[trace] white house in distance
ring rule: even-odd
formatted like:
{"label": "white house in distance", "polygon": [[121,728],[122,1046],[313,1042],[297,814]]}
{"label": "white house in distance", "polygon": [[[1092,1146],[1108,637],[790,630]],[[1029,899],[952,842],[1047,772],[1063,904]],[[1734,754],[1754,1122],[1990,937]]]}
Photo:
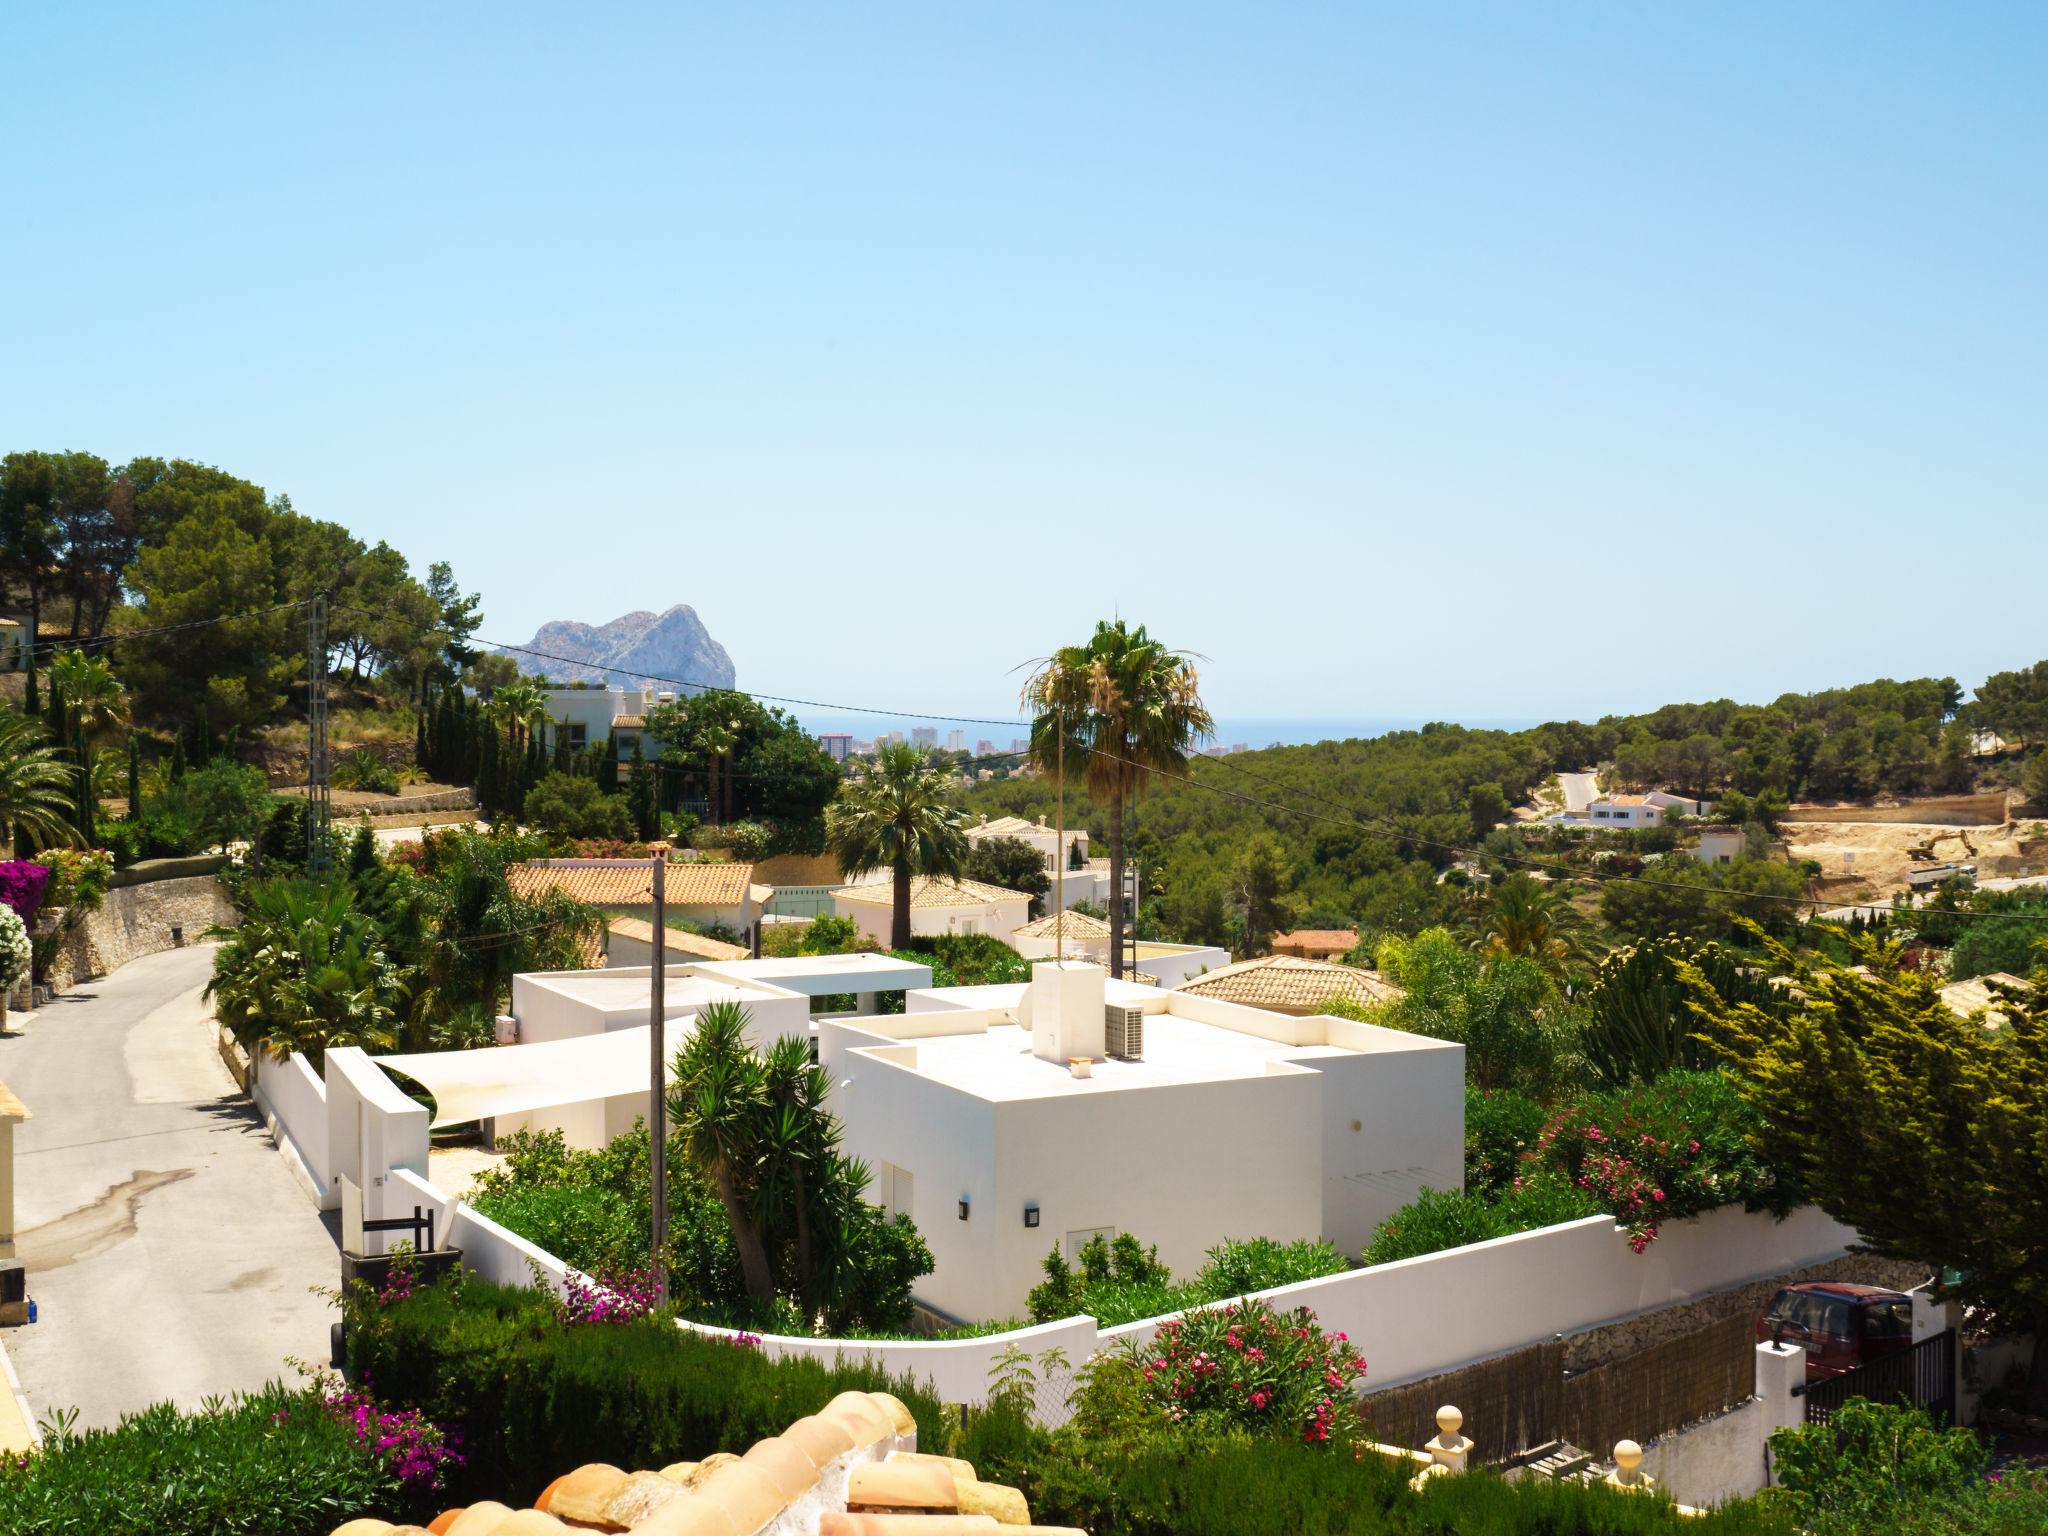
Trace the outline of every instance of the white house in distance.
{"label": "white house in distance", "polygon": [[877,1171],[874,1199],[913,1218],[937,1262],[917,1294],[929,1307],[968,1321],[1020,1315],[1049,1248],[1072,1255],[1089,1237],[1126,1231],[1153,1245],[1176,1274],[1192,1274],[1224,1237],[1326,1238],[1355,1255],[1383,1219],[1426,1187],[1462,1187],[1464,1051],[1460,1045],[1331,1017],[1289,1017],[1148,986],[1109,982],[1099,966],[1037,962],[1032,983],[909,992],[905,1014],[819,1019],[819,1058],[830,1074],[846,1151]]}
{"label": "white house in distance", "polygon": [[544,744],[552,751],[558,736],[565,736],[570,748],[599,747],[608,738],[617,737],[621,757],[630,757],[633,744],[641,739],[648,713],[659,705],[677,701],[673,691],[658,691],[651,688],[634,689],[590,687],[543,690],[549,722],[542,728]]}
{"label": "white house in distance", "polygon": [[1703,816],[1711,807],[1712,802],[1680,796],[1664,790],[1653,790],[1643,794],[1603,794],[1591,799],[1583,811],[1569,811],[1544,818],[1543,824],[1578,828],[1627,830],[1661,826],[1669,813],[1676,812],[1689,817]]}
{"label": "white house in distance", "polygon": [[1083,900],[1106,907],[1110,890],[1108,860],[1090,858],[1088,833],[1082,828],[1061,829],[1048,825],[1044,816],[1034,822],[1013,815],[991,819],[984,817],[964,830],[971,843],[1011,838],[1039,851],[1049,884],[1043,905],[1050,911],[1058,894],[1067,908]]}
{"label": "white house in distance", "polygon": [[1747,845],[1745,830],[1739,826],[1711,826],[1702,828],[1694,854],[1699,861],[1710,864],[1729,864],[1743,858]]}
{"label": "white house in distance", "polygon": [[[1028,894],[970,880],[916,875],[911,886],[911,926],[914,936],[933,937],[951,933],[983,933],[1005,940],[1028,919],[1030,900]],[[893,879],[883,878],[866,883],[839,887],[831,892],[834,915],[854,921],[861,935],[884,945],[890,939],[893,915]]]}
{"label": "white house in distance", "polygon": [[[1009,944],[1026,959],[1080,959],[1107,965],[1109,953],[1109,925],[1104,918],[1063,910],[1030,921],[1009,935]],[[1173,944],[1141,939],[1134,948],[1137,977],[1167,987],[1230,964],[1229,951],[1213,946]]]}

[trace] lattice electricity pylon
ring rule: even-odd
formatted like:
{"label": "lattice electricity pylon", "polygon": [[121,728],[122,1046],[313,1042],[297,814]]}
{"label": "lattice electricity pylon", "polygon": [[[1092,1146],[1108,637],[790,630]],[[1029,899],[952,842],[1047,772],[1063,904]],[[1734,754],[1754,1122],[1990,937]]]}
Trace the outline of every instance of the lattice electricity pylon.
{"label": "lattice electricity pylon", "polygon": [[324,595],[309,600],[306,618],[308,747],[306,834],[307,838],[306,870],[316,877],[328,868],[330,848],[330,814],[327,706],[328,660]]}

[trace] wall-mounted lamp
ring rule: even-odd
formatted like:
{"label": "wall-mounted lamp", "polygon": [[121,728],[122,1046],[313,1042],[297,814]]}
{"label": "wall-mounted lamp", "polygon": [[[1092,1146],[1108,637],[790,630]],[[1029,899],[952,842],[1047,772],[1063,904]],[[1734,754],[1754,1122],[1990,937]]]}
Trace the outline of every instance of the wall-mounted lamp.
{"label": "wall-mounted lamp", "polygon": [[1040,1223],[1040,1210],[1037,1202],[1027,1202],[1024,1208],[1024,1224],[1026,1228],[1037,1228]]}
{"label": "wall-mounted lamp", "polygon": [[969,1219],[970,1209],[970,1203],[968,1198],[964,1196],[958,1200],[958,1219],[964,1222]]}

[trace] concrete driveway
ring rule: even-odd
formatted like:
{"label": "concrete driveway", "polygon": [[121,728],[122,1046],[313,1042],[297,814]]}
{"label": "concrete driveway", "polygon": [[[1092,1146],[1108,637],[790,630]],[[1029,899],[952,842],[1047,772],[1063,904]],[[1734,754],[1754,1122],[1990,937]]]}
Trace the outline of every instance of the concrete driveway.
{"label": "concrete driveway", "polygon": [[140,959],[45,1006],[0,1040],[0,1074],[34,1115],[16,1134],[18,1251],[40,1314],[37,1324],[9,1330],[5,1344],[36,1413],[75,1406],[81,1427],[111,1424],[123,1413],[166,1398],[191,1408],[207,1396],[296,1377],[285,1357],[325,1363],[333,1308],[308,1287],[338,1283],[338,1253],[328,1225],[274,1151],[263,1126],[218,1057],[210,1006],[199,995],[211,973],[213,946],[195,946]]}
{"label": "concrete driveway", "polygon": [[1566,813],[1583,814],[1590,804],[1598,796],[1597,775],[1594,771],[1560,772],[1557,776],[1564,796]]}

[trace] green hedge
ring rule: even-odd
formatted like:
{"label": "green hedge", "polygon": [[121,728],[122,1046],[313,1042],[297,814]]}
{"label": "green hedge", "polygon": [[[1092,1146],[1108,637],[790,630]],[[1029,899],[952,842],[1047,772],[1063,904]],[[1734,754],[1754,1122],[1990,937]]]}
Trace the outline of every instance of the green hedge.
{"label": "green hedge", "polygon": [[809,1360],[773,1360],[753,1348],[694,1334],[654,1317],[630,1324],[566,1325],[558,1321],[550,1298],[538,1291],[469,1281],[458,1288],[432,1285],[384,1309],[353,1308],[348,1345],[349,1372],[387,1402],[419,1407],[438,1422],[460,1424],[469,1464],[464,1480],[470,1496],[528,1503],[552,1477],[588,1461],[649,1469],[722,1451],[741,1452],[847,1390],[886,1390],[902,1399],[918,1419],[922,1444],[941,1444],[948,1433],[942,1407],[928,1388],[858,1364],[829,1368]]}
{"label": "green hedge", "polygon": [[1304,1448],[1283,1440],[1168,1434],[1131,1442],[1064,1431],[1051,1435],[1034,1428],[1010,1405],[972,1413],[953,1447],[987,1478],[1023,1488],[1037,1522],[1081,1527],[1095,1536],[1646,1536],[1650,1533],[1696,1536],[1796,1536],[1797,1526],[1786,1512],[1744,1500],[1699,1519],[1681,1518],[1662,1498],[1538,1480],[1510,1483],[1488,1472],[1434,1480],[1419,1497],[1407,1487],[1408,1469],[1380,1458]]}
{"label": "green hedge", "polygon": [[370,1513],[398,1522],[432,1513],[412,1508],[376,1454],[322,1407],[312,1391],[273,1386],[191,1415],[165,1402],[123,1418],[117,1428],[51,1436],[42,1453],[20,1462],[0,1461],[0,1532],[23,1536],[323,1536],[345,1520]]}

